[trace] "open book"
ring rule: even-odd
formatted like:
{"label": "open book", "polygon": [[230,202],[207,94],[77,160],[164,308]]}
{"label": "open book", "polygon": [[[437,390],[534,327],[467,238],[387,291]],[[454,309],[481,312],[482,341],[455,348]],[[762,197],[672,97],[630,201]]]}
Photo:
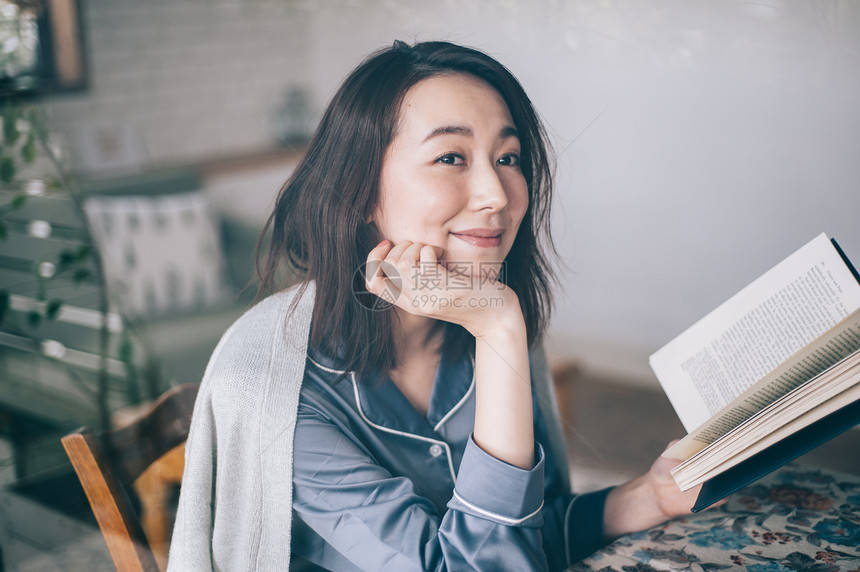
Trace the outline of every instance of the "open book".
{"label": "open book", "polygon": [[688,434],[662,455],[683,461],[672,473],[682,491],[704,483],[694,510],[704,508],[825,441],[860,423],[860,277],[834,241],[821,234],[728,300],[652,355],[649,362]]}

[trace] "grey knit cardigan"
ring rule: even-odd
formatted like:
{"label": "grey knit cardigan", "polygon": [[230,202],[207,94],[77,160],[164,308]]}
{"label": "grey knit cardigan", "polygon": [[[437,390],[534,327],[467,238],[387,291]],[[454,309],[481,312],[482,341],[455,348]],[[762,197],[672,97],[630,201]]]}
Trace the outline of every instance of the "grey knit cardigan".
{"label": "grey knit cardigan", "polygon": [[[268,570],[288,570],[292,513],[292,449],[299,397],[305,366],[315,291],[312,281],[270,296],[251,308],[228,329],[211,356],[196,400],[185,456],[185,466],[178,509],[169,556],[168,572]],[[539,348],[531,354],[532,379],[544,418],[557,421],[549,423],[550,445],[557,459],[567,459],[557,406],[543,349]],[[560,462],[565,480],[569,480],[566,462]]]}

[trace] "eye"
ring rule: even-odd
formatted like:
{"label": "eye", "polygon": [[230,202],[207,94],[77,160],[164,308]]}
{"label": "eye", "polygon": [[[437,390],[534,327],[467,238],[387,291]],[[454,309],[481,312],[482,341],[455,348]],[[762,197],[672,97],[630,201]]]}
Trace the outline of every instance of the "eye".
{"label": "eye", "polygon": [[436,158],[435,162],[447,165],[461,165],[465,164],[464,158],[460,155],[455,153],[446,153],[437,158]]}
{"label": "eye", "polygon": [[507,166],[520,167],[520,155],[517,153],[508,153],[503,156],[498,160],[498,164],[503,166]]}

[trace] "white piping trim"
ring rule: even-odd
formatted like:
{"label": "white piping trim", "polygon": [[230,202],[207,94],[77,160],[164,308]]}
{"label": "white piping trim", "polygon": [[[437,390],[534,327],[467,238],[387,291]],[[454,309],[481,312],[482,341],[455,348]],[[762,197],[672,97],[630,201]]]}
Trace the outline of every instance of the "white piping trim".
{"label": "white piping trim", "polygon": [[572,565],[570,551],[570,543],[569,520],[573,505],[576,498],[575,495],[571,500],[565,513],[563,528],[566,562],[568,566]]}
{"label": "white piping trim", "polygon": [[453,493],[455,498],[470,509],[508,525],[515,525],[520,524],[533,517],[539,513],[543,507],[544,504],[542,499],[540,506],[532,513],[524,517],[517,519],[508,517],[486,510],[471,503],[462,498],[455,489]]}
{"label": "white piping trim", "polygon": [[[446,422],[464,405],[475,389],[476,381],[475,363],[474,358],[470,357],[473,369],[473,374],[470,386],[465,395],[446,414],[434,427],[434,431],[438,431],[445,422]],[[352,374],[355,372],[337,370],[325,366],[321,364],[308,355],[307,358],[319,368],[330,373],[341,374]]]}
{"label": "white piping trim", "polygon": [[[327,372],[339,374],[349,374],[352,382],[358,411],[363,420],[372,427],[381,431],[414,439],[439,445],[445,450],[447,460],[452,479],[456,485],[456,472],[453,465],[451,450],[449,446],[446,442],[392,429],[373,423],[365,414],[362,407],[356,379],[355,372],[351,371],[342,371],[329,368],[320,364],[308,355],[308,359],[320,368]],[[446,419],[444,417],[437,427]],[[473,386],[474,384],[474,372],[473,374]],[[455,408],[461,405],[459,402]]]}
{"label": "white piping trim", "polygon": [[441,426],[462,407],[474,391],[475,388],[476,378],[474,358],[470,357],[472,363],[473,371],[473,377],[469,388],[466,393],[456,405],[438,422],[434,428],[434,431],[438,432]]}
{"label": "white piping trim", "polygon": [[348,371],[350,372],[337,370],[324,366],[316,361],[307,354],[307,358],[319,368],[330,373],[343,374],[351,374],[354,372]]}
{"label": "white piping trim", "polygon": [[367,424],[381,431],[414,439],[439,445],[445,450],[450,472],[455,485],[456,483],[456,473],[453,466],[452,457],[449,445],[445,442],[410,433],[400,431],[388,428],[371,422],[364,412],[361,404],[360,395],[357,384],[356,377],[354,372],[349,372],[352,381],[358,410],[360,415]]}

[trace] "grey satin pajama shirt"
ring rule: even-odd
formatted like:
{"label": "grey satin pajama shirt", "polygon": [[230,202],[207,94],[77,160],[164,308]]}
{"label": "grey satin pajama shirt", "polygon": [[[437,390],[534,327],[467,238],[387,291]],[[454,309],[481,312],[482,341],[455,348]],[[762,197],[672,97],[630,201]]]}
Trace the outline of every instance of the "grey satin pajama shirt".
{"label": "grey satin pajama shirt", "polygon": [[471,438],[475,409],[475,385],[472,360],[467,356],[452,365],[440,359],[427,416],[419,414],[389,378],[381,382],[357,380],[355,374],[342,375],[334,361],[312,350],[307,361],[300,397],[294,447],[292,570],[373,570],[561,570],[602,546],[602,512],[608,490],[574,496],[565,487],[557,459],[553,458],[546,431],[539,409],[535,403],[536,466],[525,471],[492,457],[477,446]]}

